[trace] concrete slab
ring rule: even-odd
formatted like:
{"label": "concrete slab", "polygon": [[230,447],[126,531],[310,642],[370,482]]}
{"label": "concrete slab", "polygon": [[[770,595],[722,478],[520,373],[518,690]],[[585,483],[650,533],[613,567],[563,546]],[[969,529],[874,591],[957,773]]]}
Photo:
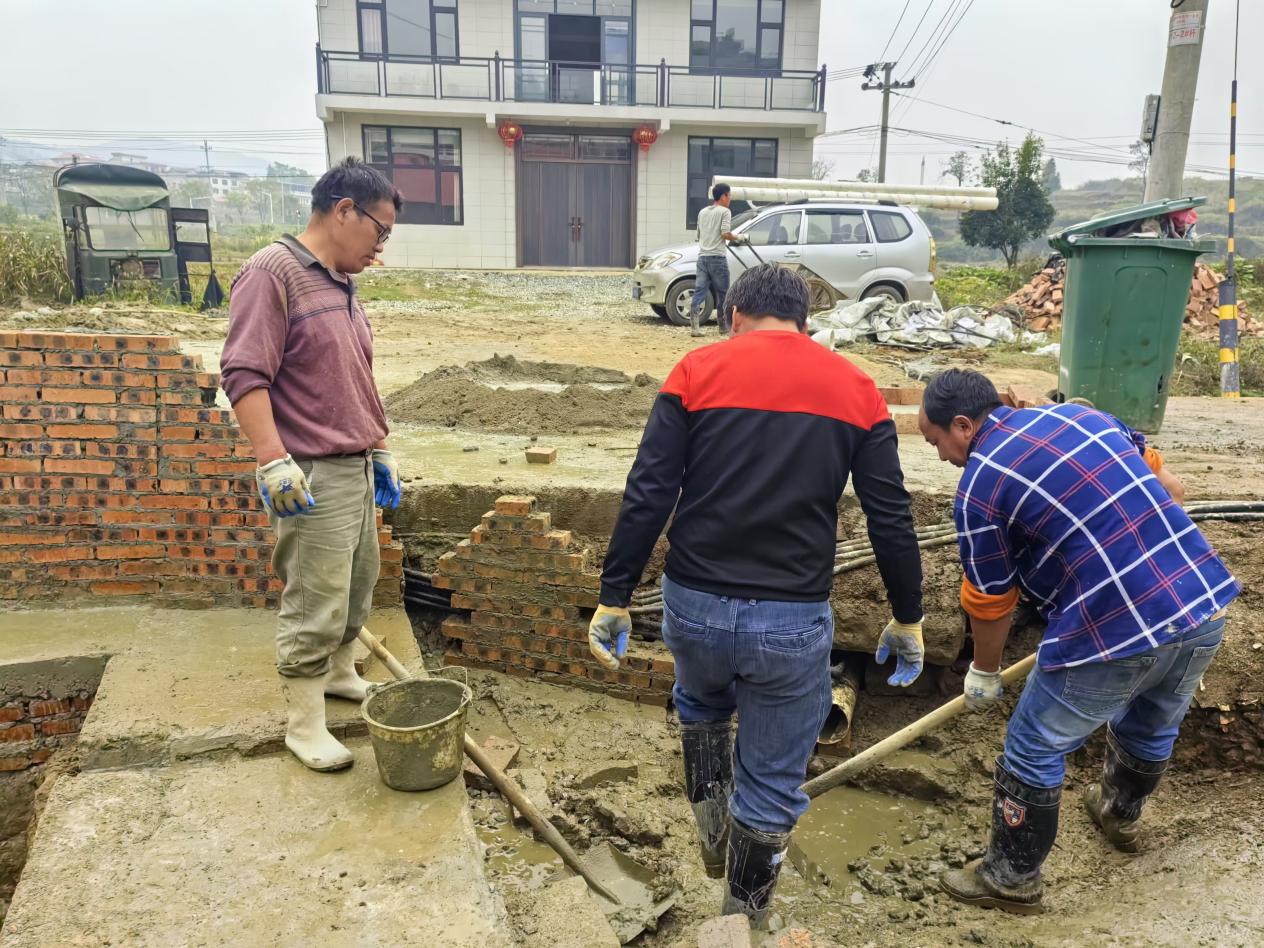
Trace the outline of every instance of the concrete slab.
{"label": "concrete slab", "polygon": [[[275,614],[265,610],[170,610],[137,607],[65,610],[45,609],[3,613],[0,625],[0,683],[9,675],[29,684],[44,677],[60,682],[76,676],[101,682],[79,741],[84,770],[147,765],[223,750],[254,754],[281,749],[284,732],[283,703],[275,672],[273,646]],[[421,660],[408,618],[401,607],[374,612],[368,626],[407,667]],[[326,705],[331,730],[340,736],[364,732],[357,704],[334,699]],[[391,676],[372,658],[366,664],[366,677],[383,682]],[[108,658],[103,676],[99,666]]]}
{"label": "concrete slab", "polygon": [[482,856],[459,779],[435,791],[411,794],[392,791],[379,781],[368,741],[355,741],[353,769],[335,775],[314,775],[288,755],[176,763],[166,768],[87,773],[60,779],[53,789],[0,940],[2,948],[31,948],[48,945],[210,945],[433,946],[509,948],[503,904],[484,878]]}

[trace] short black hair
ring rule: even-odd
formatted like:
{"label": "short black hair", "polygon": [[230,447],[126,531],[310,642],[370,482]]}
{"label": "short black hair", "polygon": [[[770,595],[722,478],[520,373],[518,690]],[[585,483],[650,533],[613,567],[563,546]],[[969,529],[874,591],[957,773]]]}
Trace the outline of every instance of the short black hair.
{"label": "short black hair", "polygon": [[399,192],[385,175],[354,157],[347,157],[322,175],[312,189],[312,211],[318,213],[328,213],[340,199],[349,198],[362,208],[367,208],[382,201],[391,201],[397,213],[402,209],[403,200]]}
{"label": "short black hair", "polygon": [[747,270],[738,277],[727,294],[725,302],[726,307],[755,318],[770,317],[794,322],[801,332],[808,318],[810,293],[807,282],[795,272],[775,264],[763,264]]}
{"label": "short black hair", "polygon": [[927,385],[923,397],[922,406],[929,421],[942,428],[949,428],[954,417],[961,416],[976,420],[986,415],[1003,403],[993,383],[982,373],[971,370],[953,368],[934,376]]}
{"label": "short black hair", "polygon": [[711,191],[711,194],[713,201],[718,201],[731,192],[731,187],[727,184],[723,183],[719,183],[714,186]]}

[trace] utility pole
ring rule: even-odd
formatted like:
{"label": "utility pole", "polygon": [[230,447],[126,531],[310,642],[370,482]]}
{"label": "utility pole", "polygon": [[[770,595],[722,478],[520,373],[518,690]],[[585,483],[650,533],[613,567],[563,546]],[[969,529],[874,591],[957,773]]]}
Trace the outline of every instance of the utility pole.
{"label": "utility pole", "polygon": [[204,138],[203,147],[205,159],[205,171],[206,175],[209,225],[210,229],[217,232],[217,228],[213,208],[213,190],[211,168],[209,156],[210,147],[208,141]]}
{"label": "utility pole", "polygon": [[[878,176],[878,183],[884,183],[886,179],[886,169],[889,117],[889,100],[891,91],[914,87],[915,80],[892,82],[892,72],[897,64],[892,62],[870,64],[864,74],[865,82],[861,87],[862,91],[881,91],[883,95]],[[877,80],[876,74],[879,69],[883,72],[883,80]]]}
{"label": "utility pole", "polygon": [[1205,30],[1209,0],[1184,0],[1178,5],[1173,5],[1170,22],[1165,66],[1154,141],[1152,145],[1144,201],[1148,202],[1181,197],[1184,191],[1183,179]]}
{"label": "utility pole", "polygon": [[924,154],[921,159],[920,174],[919,181],[919,185],[924,185],[925,181],[925,171],[926,159]]}

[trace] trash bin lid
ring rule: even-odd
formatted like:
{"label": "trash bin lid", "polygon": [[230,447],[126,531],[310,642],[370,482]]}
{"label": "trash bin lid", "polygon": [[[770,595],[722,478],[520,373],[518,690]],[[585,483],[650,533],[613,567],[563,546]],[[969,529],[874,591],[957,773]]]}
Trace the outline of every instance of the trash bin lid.
{"label": "trash bin lid", "polygon": [[1056,247],[1060,243],[1066,244],[1075,242],[1073,238],[1090,235],[1097,231],[1133,221],[1164,216],[1171,213],[1204,205],[1209,200],[1205,197],[1187,197],[1183,198],[1151,202],[1119,210],[1064,229],[1050,236],[1048,241]]}

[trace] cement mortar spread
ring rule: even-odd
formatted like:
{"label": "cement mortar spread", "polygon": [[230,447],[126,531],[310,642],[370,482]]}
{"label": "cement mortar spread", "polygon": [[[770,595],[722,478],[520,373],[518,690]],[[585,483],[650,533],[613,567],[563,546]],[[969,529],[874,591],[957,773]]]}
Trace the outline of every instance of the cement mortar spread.
{"label": "cement mortar spread", "polygon": [[489,888],[461,780],[422,794],[391,791],[380,782],[367,741],[354,741],[355,766],[340,774],[316,776],[287,754],[258,759],[229,758],[176,764],[165,768],[88,773],[59,780],[53,790],[0,941],[5,948],[63,945],[174,945],[435,946],[474,948],[508,946],[502,902]]}

